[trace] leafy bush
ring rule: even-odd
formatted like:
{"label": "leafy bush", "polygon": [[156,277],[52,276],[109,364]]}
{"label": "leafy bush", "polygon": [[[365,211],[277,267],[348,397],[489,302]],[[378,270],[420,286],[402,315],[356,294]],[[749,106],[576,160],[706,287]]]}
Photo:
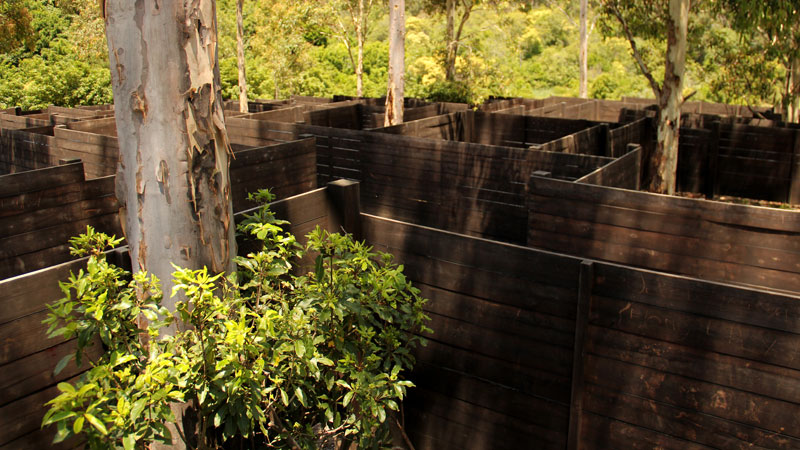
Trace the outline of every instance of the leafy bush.
{"label": "leafy bush", "polygon": [[[43,425],[57,425],[56,442],[83,433],[92,448],[144,448],[147,442],[171,439],[164,422],[176,421],[169,403],[186,401],[196,427],[194,436],[180,437],[213,448],[232,445],[315,448],[321,445],[358,443],[360,448],[375,448],[388,439],[387,410],[396,410],[410,385],[401,375],[414,364],[410,349],[422,340],[417,333],[427,330],[422,298],[387,254],[373,254],[369,248],[346,235],[331,234],[318,228],[309,235],[305,251],[281,228],[286,222],[278,221],[265,206],[240,225],[240,230],[260,241],[260,250],[235,259],[240,270],[226,278],[202,270],[175,269],[173,294],[182,294],[174,314],[162,306],[158,279],[139,272],[133,276],[107,262],[97,247],[90,254],[86,269],[61,284],[65,297],[51,306],[49,336],[78,337],[77,359],[85,359],[84,350],[99,339],[106,351],[74,385],[59,383],[60,395],[51,401]],[[297,277],[293,260],[302,255],[315,255],[313,271]],[[104,243],[102,236],[83,240]],[[177,327],[175,333],[164,333],[165,327]]]}

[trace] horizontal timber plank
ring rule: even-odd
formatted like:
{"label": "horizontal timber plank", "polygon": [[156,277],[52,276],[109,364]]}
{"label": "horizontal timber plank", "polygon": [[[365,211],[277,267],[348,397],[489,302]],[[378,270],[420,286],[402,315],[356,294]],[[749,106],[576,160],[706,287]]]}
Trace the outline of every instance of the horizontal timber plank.
{"label": "horizontal timber plank", "polygon": [[[506,415],[470,403],[449,398],[419,389],[419,393],[425,396],[425,403],[416,404],[416,397],[410,397],[407,401],[407,410],[409,415],[413,415],[419,410],[426,421],[436,425],[436,429],[430,428],[422,423],[409,420],[410,426],[439,439],[453,446],[449,448],[478,449],[492,448],[501,449],[516,449],[530,445],[539,448],[558,448],[564,445],[557,434],[548,431],[522,420],[517,420]],[[422,445],[438,445],[437,440],[431,441],[422,441]],[[438,447],[416,447],[420,448],[440,448]]]}
{"label": "horizontal timber plank", "polygon": [[492,330],[500,331],[522,337],[533,338],[544,330],[554,331],[549,337],[550,343],[565,347],[573,346],[574,321],[557,317],[520,307],[500,304],[464,294],[446,290],[415,282],[415,286],[421,291],[420,295],[430,300],[424,306],[425,311],[442,316],[448,317],[483,327]]}
{"label": "horizontal timber plank", "polygon": [[447,232],[362,214],[362,225],[365,235],[370,237],[369,242],[379,243],[393,249],[412,251],[457,264],[479,266],[494,273],[534,280],[553,285],[572,288],[579,269],[580,260],[562,255],[532,250],[522,247],[474,238]]}
{"label": "horizontal timber plank", "polygon": [[[593,240],[650,250],[657,252],[667,261],[675,258],[679,255],[692,259],[706,259],[750,267],[754,269],[765,268],[796,273],[800,273],[800,253],[745,245],[733,245],[700,238],[660,233],[577,220],[532,212],[529,216],[530,226],[538,230],[533,235],[541,237],[534,242],[541,244],[548,234],[559,234],[582,239]],[[691,274],[700,273],[703,269],[687,271]]]}
{"label": "horizontal timber plank", "polygon": [[800,343],[800,336],[745,324],[642,304],[595,296],[593,300],[593,309],[590,315],[590,323],[597,326],[616,329],[626,332],[676,344],[793,369],[800,369],[800,361],[793,349]]}
{"label": "horizontal timber plank", "polygon": [[680,408],[660,402],[613,390],[592,384],[587,384],[584,403],[586,409],[596,414],[618,420],[673,437],[719,449],[764,449],[797,448],[800,441],[784,435],[780,435],[754,427],[704,414],[688,409]]}
{"label": "horizontal timber plank", "polygon": [[772,398],[800,404],[800,387],[797,382],[800,377],[800,371],[746,359],[726,355],[712,351],[677,344],[623,332],[618,330],[590,325],[587,332],[587,348],[590,353],[606,358],[618,360],[657,370],[669,374],[679,375]]}
{"label": "horizontal timber plank", "polygon": [[714,448],[678,438],[620,421],[597,415],[586,411],[582,417],[580,448],[588,450],[601,449],[638,450],[654,449],[665,450],[710,450]]}
{"label": "horizontal timber plank", "polygon": [[115,197],[107,196],[98,198],[69,203],[60,206],[39,209],[31,212],[0,218],[0,236],[4,237],[19,234],[33,230],[46,228],[73,221],[87,219],[93,217],[116,213],[120,207]]}
{"label": "horizontal timber plank", "polygon": [[796,334],[800,334],[800,303],[796,294],[788,295],[775,294],[763,291],[704,281],[686,277],[663,274],[608,264],[600,264],[596,269],[596,280],[593,293],[632,302],[645,303],[695,314],[704,315],[765,328]]}
{"label": "horizontal timber plank", "polygon": [[[35,432],[41,428],[42,419],[49,407],[45,406],[46,402],[56,397],[60,391],[54,386],[0,407],[0,446],[8,445],[13,448],[10,443],[30,433]],[[49,441],[40,442],[40,449],[52,440],[52,436]],[[55,430],[49,429],[46,435],[54,436]],[[73,378],[70,382],[75,382]]]}
{"label": "horizontal timber plank", "polygon": [[[800,405],[784,401],[771,399],[705,382],[675,375],[665,375],[661,372],[627,363],[589,355],[586,362],[586,378],[590,383],[610,389],[619,389],[624,393],[676,407],[695,411],[712,417],[735,422],[770,433],[788,436],[796,440],[800,431],[798,426]],[[747,428],[742,427],[739,432],[744,432]],[[734,424],[728,429],[736,429]]]}
{"label": "horizontal timber plank", "polygon": [[786,211],[770,208],[731,204],[695,199],[682,198],[650,193],[631,191],[621,189],[573,183],[533,176],[530,182],[530,191],[536,195],[560,198],[564,197],[582,201],[642,210],[666,214],[679,215],[691,218],[780,231],[800,232],[800,215],[792,211]]}
{"label": "horizontal timber plank", "polygon": [[[552,371],[544,370],[528,366],[523,366],[499,359],[490,357],[447,345],[435,340],[428,340],[426,346],[418,348],[412,351],[421,369],[426,364],[450,372],[455,376],[469,376],[514,389],[522,393],[554,402],[564,408],[568,408],[570,392],[570,377],[557,374]],[[411,379],[415,379],[412,373]]]}
{"label": "horizontal timber plank", "polygon": [[7,175],[0,176],[0,197],[8,197],[17,195],[28,192],[32,192],[61,186],[84,181],[83,166],[81,163],[73,163],[60,166],[47,168]]}
{"label": "horizontal timber plank", "polygon": [[[64,357],[75,353],[75,341],[73,340],[46,349],[0,367],[0,407],[7,404],[68,379],[84,371],[87,367],[77,367],[73,358],[58,375],[54,374],[55,365]],[[98,345],[87,348],[86,356],[94,360],[103,352]]]}
{"label": "horizontal timber plank", "polygon": [[[434,335],[426,336],[426,338],[460,349],[511,363],[523,367],[529,367],[567,377],[571,374],[572,360],[572,346],[557,346],[547,342],[548,332],[542,332],[534,339],[527,339],[516,335],[499,332],[465,322],[430,313],[431,320],[427,325],[435,331]],[[527,349],[524,353],[519,352],[521,348]]]}
{"label": "horizontal timber plank", "polygon": [[636,230],[641,230],[671,235],[693,237],[729,245],[733,244],[795,252],[800,252],[800,232],[765,232],[761,229],[752,227],[743,227],[728,223],[683,217],[666,213],[654,212],[627,208],[623,206],[614,206],[567,198],[543,197],[535,194],[530,196],[530,209],[533,214],[545,214],[601,224],[606,224]]}

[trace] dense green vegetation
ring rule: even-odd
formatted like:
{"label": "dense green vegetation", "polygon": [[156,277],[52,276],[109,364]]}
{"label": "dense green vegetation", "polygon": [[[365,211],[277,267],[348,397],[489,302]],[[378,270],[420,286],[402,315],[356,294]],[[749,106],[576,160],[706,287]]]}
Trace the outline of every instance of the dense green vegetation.
{"label": "dense green vegetation", "polygon": [[[431,0],[407,0],[406,96],[465,101],[477,103],[491,95],[533,97],[578,95],[578,54],[577,1],[482,2],[474,9],[465,27],[456,65],[456,82],[445,82],[445,20],[443,14],[430,6]],[[52,104],[68,106],[111,102],[110,76],[102,22],[95,0],[6,0],[0,7],[0,95],[0,106],[33,109]],[[345,44],[337,33],[337,15],[330,12],[340,0],[326,2],[263,0],[244,0],[249,94],[251,98],[283,98],[293,94],[319,96],[356,95],[355,73]],[[691,99],[748,104],[774,103],[782,87],[785,68],[773,55],[759,51],[754,42],[744,41],[725,23],[724,16],[706,8],[693,10],[686,94],[697,91]],[[599,10],[595,5],[589,18],[595,24],[589,40],[589,96],[596,98],[617,99],[623,96],[652,96],[652,92],[630,56],[630,46],[610,20],[594,22]],[[377,97],[385,95],[388,58],[388,12],[380,1],[372,7],[365,50],[364,96]],[[235,0],[218,0],[220,66],[224,96],[232,98],[237,95]],[[654,69],[663,71],[663,41],[642,39],[638,44]]]}

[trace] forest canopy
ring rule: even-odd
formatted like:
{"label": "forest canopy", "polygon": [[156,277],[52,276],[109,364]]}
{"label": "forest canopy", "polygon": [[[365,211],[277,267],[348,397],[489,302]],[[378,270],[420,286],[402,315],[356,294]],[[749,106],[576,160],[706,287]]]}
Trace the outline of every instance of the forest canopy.
{"label": "forest canopy", "polygon": [[[455,65],[455,80],[446,80],[446,20],[439,2],[432,0],[408,0],[406,20],[406,97],[479,103],[491,96],[540,98],[552,95],[579,96],[579,37],[577,0],[484,1],[466,0],[462,3],[474,4],[462,33]],[[28,110],[54,105],[67,106],[112,103],[112,96],[103,24],[96,0],[4,0],[0,9],[0,107],[19,107]],[[352,45],[352,37],[343,34],[339,26],[346,17],[345,0],[316,1],[244,0],[244,27],[249,98],[285,98],[291,95],[327,96],[356,94],[356,78],[345,40]],[[758,38],[744,39],[732,28],[736,23],[711,8],[694,8],[690,23],[690,41],[684,92],[695,100],[756,105],[778,103],[786,70],[776,55],[760,50]],[[600,5],[589,1],[588,93],[591,98],[618,99],[624,96],[652,97],[652,92],[630,54],[630,45],[612,21],[602,18]],[[364,97],[379,97],[385,94],[388,60],[388,9],[384,2],[375,1],[370,11],[364,54]],[[223,92],[226,98],[237,98],[236,0],[218,0],[219,58]],[[652,60],[654,68],[667,46],[661,37],[636,38],[643,56]]]}

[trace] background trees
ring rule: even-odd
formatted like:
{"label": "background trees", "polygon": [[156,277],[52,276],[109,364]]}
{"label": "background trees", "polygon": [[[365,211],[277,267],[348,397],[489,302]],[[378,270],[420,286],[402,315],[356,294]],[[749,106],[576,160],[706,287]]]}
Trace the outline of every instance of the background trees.
{"label": "background trees", "polygon": [[[580,0],[558,0],[494,1],[454,0],[453,38],[448,39],[447,0],[406,0],[406,95],[444,100],[480,102],[490,95],[536,97],[555,95],[578,96],[580,92]],[[20,106],[31,109],[53,104],[68,105],[111,102],[111,93],[102,28],[95,0],[5,0],[3,8],[15,7],[22,19],[14,22],[3,12],[0,30],[13,30],[16,23],[31,30],[24,42],[6,33],[0,39],[10,50],[0,55],[0,106]],[[336,21],[313,1],[246,0],[243,7],[248,96],[256,98],[285,97],[293,94],[323,96],[359,94],[356,72],[345,43],[336,35]],[[761,16],[740,16],[737,11],[758,11],[759,2],[706,1],[719,9],[693,9],[687,54],[685,84],[686,92],[697,91],[693,99],[754,104],[780,102],[786,92],[787,50],[773,46],[797,41],[789,38],[769,39],[765,26],[743,27],[770,12],[774,24],[794,19],[790,10],[761,9]],[[628,42],[618,28],[606,33],[588,33],[599,11],[596,2],[588,1],[586,87],[588,97],[614,99],[624,96],[653,96],[651,87],[630,56]],[[379,97],[385,94],[388,62],[388,7],[373,0],[364,34],[362,88],[363,96]],[[234,99],[239,97],[236,40],[236,0],[219,0],[219,52],[223,96]],[[665,45],[662,35],[637,35],[637,46],[657,77],[663,76],[656,62]],[[447,50],[468,10],[455,53]],[[352,33],[349,42],[357,63],[356,36]],[[351,20],[343,2],[339,11],[344,22]],[[786,7],[791,2],[775,2]],[[731,10],[730,4],[743,5]]]}

